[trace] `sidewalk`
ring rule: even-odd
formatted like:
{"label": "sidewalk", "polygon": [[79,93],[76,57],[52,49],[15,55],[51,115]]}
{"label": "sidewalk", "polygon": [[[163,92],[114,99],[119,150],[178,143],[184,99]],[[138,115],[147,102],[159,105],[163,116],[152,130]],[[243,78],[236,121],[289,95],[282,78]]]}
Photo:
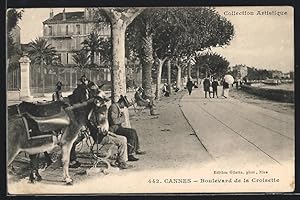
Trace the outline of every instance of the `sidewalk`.
{"label": "sidewalk", "polygon": [[[75,182],[74,187],[60,187],[64,185],[62,181],[62,168],[56,167],[50,167],[41,173],[43,177],[43,181],[34,186],[28,184],[22,177],[20,182],[12,181],[8,187],[13,192],[36,192],[37,186],[40,193],[92,193],[115,192],[137,192],[135,188],[139,188],[139,192],[148,192],[152,190],[151,187],[155,187],[157,192],[159,185],[149,185],[147,181],[151,178],[156,178],[155,174],[163,177],[167,176],[161,171],[174,175],[173,170],[190,169],[195,166],[204,166],[212,161],[212,160],[198,140],[193,131],[184,117],[180,108],[179,103],[182,96],[186,94],[186,90],[177,94],[173,94],[169,97],[162,97],[161,100],[155,103],[160,116],[151,116],[148,108],[136,113],[131,106],[129,110],[131,127],[137,130],[142,149],[148,154],[139,156],[140,160],[136,162],[129,162],[135,166],[133,169],[123,170],[105,176],[101,173],[97,174],[92,177],[85,174],[85,170],[91,167],[91,158],[88,158],[89,153],[85,146],[78,154],[78,159],[83,165],[77,169],[70,169],[70,173]],[[118,191],[115,190],[115,185],[120,185],[120,181],[126,184],[121,187],[118,187]],[[147,187],[137,187],[142,184],[147,185]],[[27,171],[19,173],[24,175]],[[19,169],[23,169],[20,165]],[[101,182],[101,188],[99,185]]]}
{"label": "sidewalk", "polygon": [[[52,101],[52,97],[53,93],[46,93],[45,92],[44,97],[40,96],[26,99],[23,101],[31,102],[39,102],[48,101]],[[23,100],[7,100],[7,106],[8,106],[21,103],[22,101]],[[128,100],[130,100],[134,98],[134,92],[136,91],[129,91],[131,92],[127,92],[126,94],[128,98]],[[62,95],[64,97],[66,97],[73,93],[71,92],[63,92]],[[109,98],[110,94],[111,96],[110,91],[104,91],[107,95]]]}

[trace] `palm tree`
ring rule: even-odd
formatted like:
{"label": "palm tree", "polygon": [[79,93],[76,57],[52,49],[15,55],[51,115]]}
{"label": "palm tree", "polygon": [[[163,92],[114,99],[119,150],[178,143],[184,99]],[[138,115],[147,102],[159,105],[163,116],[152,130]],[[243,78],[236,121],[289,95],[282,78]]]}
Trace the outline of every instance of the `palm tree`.
{"label": "palm tree", "polygon": [[87,62],[89,61],[87,51],[83,50],[80,50],[74,53],[72,57],[74,62],[76,66],[77,67],[81,69],[82,70],[87,67],[89,63]]}
{"label": "palm tree", "polygon": [[29,43],[29,48],[28,52],[30,57],[34,64],[35,63],[40,64],[41,73],[42,85],[42,91],[44,96],[45,88],[44,67],[44,64],[48,64],[53,60],[51,59],[55,58],[56,52],[55,48],[50,45],[52,44],[48,44],[46,39],[39,37]]}
{"label": "palm tree", "polygon": [[94,62],[95,53],[97,53],[99,52],[99,48],[101,44],[101,42],[99,34],[97,32],[93,31],[88,35],[87,39],[86,39],[81,43],[84,45],[84,49],[89,52],[89,56],[88,57],[90,60],[91,67],[94,67],[95,63]]}

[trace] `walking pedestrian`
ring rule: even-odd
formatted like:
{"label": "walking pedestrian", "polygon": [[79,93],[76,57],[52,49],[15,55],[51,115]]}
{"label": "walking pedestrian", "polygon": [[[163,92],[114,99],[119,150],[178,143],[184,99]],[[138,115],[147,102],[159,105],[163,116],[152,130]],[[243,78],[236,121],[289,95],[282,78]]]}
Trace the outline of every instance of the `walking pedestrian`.
{"label": "walking pedestrian", "polygon": [[223,82],[223,94],[224,98],[228,98],[229,96],[229,85],[224,79]]}
{"label": "walking pedestrian", "polygon": [[215,96],[215,94],[218,99],[217,89],[219,84],[216,78],[213,78],[212,86],[213,92],[213,99]]}
{"label": "walking pedestrian", "polygon": [[186,85],[186,86],[188,90],[190,96],[192,92],[192,90],[194,85],[190,78],[188,78],[188,81]]}
{"label": "walking pedestrian", "polygon": [[209,90],[210,86],[210,81],[208,77],[206,77],[203,82],[203,85],[205,94],[205,98],[207,98],[207,92],[209,94],[209,98],[210,96],[211,98]]}

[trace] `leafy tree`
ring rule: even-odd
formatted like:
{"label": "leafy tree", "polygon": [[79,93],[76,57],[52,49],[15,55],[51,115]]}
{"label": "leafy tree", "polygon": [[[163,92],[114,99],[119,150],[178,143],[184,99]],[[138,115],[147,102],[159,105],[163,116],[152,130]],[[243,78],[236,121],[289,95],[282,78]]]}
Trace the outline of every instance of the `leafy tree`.
{"label": "leafy tree", "polygon": [[160,22],[162,17],[165,10],[161,8],[149,8],[145,9],[138,17],[137,16],[127,30],[127,38],[129,49],[137,53],[140,59],[142,67],[142,86],[145,90],[145,96],[151,98],[152,98],[153,94],[152,89],[152,70],[154,62],[153,53],[153,37],[157,28],[157,27],[161,26]]}
{"label": "leafy tree", "polygon": [[229,63],[225,58],[220,55],[219,55],[216,53],[207,53],[205,54],[200,54],[195,57],[196,62],[195,65],[195,66],[199,68],[201,73],[205,74],[205,76],[211,75],[217,77],[222,77],[228,70]]}
{"label": "leafy tree", "polygon": [[247,76],[246,76],[248,80],[264,80],[268,78],[272,78],[272,71],[269,71],[265,69],[258,69],[254,67],[248,67],[248,72]]}
{"label": "leafy tree", "polygon": [[76,52],[74,53],[76,54],[73,54],[72,58],[75,64],[75,66],[82,70],[85,68],[87,68],[89,65],[89,60],[87,51],[86,51],[82,49],[83,50],[80,50]]}
{"label": "leafy tree", "polygon": [[11,32],[13,29],[18,23],[22,18],[23,12],[25,11],[21,10],[19,11],[13,8],[14,9],[8,9],[7,14],[7,50],[9,60],[12,56],[20,52],[18,52],[18,48],[14,43],[11,33]]}
{"label": "leafy tree", "polygon": [[45,91],[45,86],[44,69],[44,65],[52,62],[52,59],[56,57],[56,52],[55,48],[50,45],[52,44],[48,44],[46,39],[39,37],[29,43],[29,48],[28,52],[30,57],[34,64],[39,64],[40,66],[41,71],[42,87],[43,95]]}
{"label": "leafy tree", "polygon": [[221,16],[212,8],[200,7],[202,8],[172,8],[168,9],[163,18],[163,26],[159,26],[153,42],[156,55],[161,58],[166,57],[178,63],[175,65],[178,69],[178,75],[177,80],[180,80],[181,73],[182,69],[179,70],[185,63],[189,69],[191,65],[191,60],[195,55],[197,51],[201,51],[208,48],[219,46],[228,45],[234,34],[234,29],[232,24],[225,18]]}
{"label": "leafy tree", "polygon": [[82,42],[83,46],[84,44],[84,49],[89,52],[88,58],[90,59],[90,65],[91,67],[95,67],[95,53],[98,53],[101,43],[100,36],[95,30],[88,35],[87,39]]}
{"label": "leafy tree", "polygon": [[112,43],[111,38],[100,38],[99,49],[98,51],[100,52],[101,60],[101,65],[110,66],[111,66],[112,60]]}

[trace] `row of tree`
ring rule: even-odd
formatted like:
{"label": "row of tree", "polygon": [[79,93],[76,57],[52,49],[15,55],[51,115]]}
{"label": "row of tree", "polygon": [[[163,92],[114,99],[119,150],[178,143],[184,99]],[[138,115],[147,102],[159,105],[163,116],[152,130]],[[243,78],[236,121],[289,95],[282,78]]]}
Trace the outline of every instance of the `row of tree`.
{"label": "row of tree", "polygon": [[[195,58],[201,51],[215,47],[220,47],[229,44],[234,34],[234,27],[227,19],[219,15],[214,8],[208,7],[190,8],[192,7],[186,7],[182,8],[94,8],[94,15],[95,23],[97,23],[97,18],[105,18],[111,27],[111,41],[99,39],[96,33],[91,33],[88,39],[84,42],[82,50],[76,53],[74,60],[81,61],[81,67],[86,64],[82,58],[89,58],[91,65],[94,65],[94,53],[101,51],[107,61],[111,63],[112,77],[112,95],[114,102],[118,99],[120,95],[126,93],[125,55],[127,58],[128,63],[134,63],[138,60],[142,69],[142,86],[145,90],[146,97],[153,97],[152,84],[152,68],[156,69],[156,98],[159,99],[160,84],[162,71],[162,66],[165,64],[168,70],[168,82],[171,86],[171,65],[177,68],[177,80],[181,79],[182,70],[187,68],[188,76],[191,76],[191,67]],[[30,54],[35,55],[34,60],[41,63],[41,67],[47,61],[48,55],[54,54],[54,49],[46,44],[42,44],[49,50],[48,54],[45,49],[37,49],[36,45],[33,41],[30,45]],[[215,54],[208,54],[206,55],[200,55],[196,61],[198,68],[211,68],[215,67],[216,69],[208,69],[219,74],[224,72],[211,62],[214,58],[221,57]],[[222,66],[227,66],[226,62],[220,62]],[[205,57],[213,57],[211,60]],[[180,85],[180,80],[176,82]]]}
{"label": "row of tree", "polygon": [[[117,59],[124,59],[126,54],[127,60],[138,58],[142,67],[142,86],[145,90],[145,95],[151,98],[153,94],[152,87],[152,70],[155,66],[156,76],[156,98],[159,99],[160,83],[161,79],[162,67],[165,62],[168,69],[168,82],[171,86],[171,65],[177,68],[177,83],[180,88],[182,69],[188,68],[189,76],[191,76],[190,69],[192,64],[191,60],[195,58],[198,52],[213,47],[228,45],[234,34],[234,30],[233,26],[228,20],[217,13],[214,8],[204,7],[199,8],[149,8],[145,9],[139,8],[107,8],[95,9],[95,13],[103,18],[103,14],[107,17],[107,21],[111,23],[112,30],[113,66],[112,64],[113,76],[113,86],[118,86],[114,93],[123,93],[125,80],[119,79],[124,74],[125,68],[123,62]],[[209,55],[206,55],[215,57],[218,55]],[[125,48],[125,39],[126,41],[126,51]],[[198,62],[198,66],[202,64]],[[114,79],[116,75],[118,79]]]}

